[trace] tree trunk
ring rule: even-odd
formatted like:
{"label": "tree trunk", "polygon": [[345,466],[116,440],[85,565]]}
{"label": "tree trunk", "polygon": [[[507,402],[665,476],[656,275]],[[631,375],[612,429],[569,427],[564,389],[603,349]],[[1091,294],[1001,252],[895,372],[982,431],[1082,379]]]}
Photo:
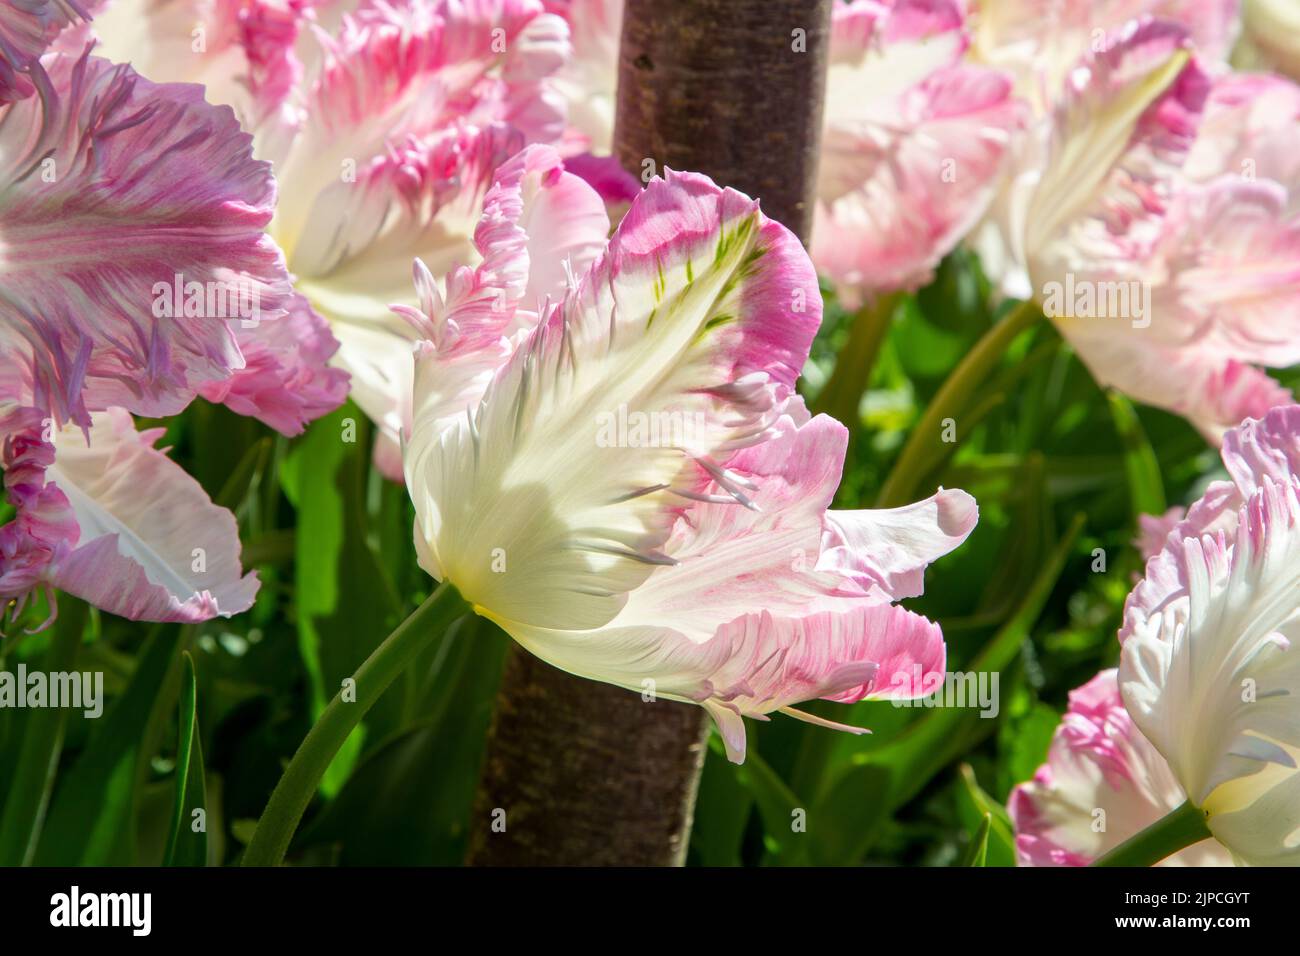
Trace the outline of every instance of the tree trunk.
{"label": "tree trunk", "polygon": [[[666,701],[644,702],[639,694],[571,676],[535,658],[516,645],[512,647],[497,700],[472,826],[469,861],[473,865],[679,865],[684,862],[707,732],[705,712],[697,706]],[[792,229],[806,244],[811,220],[827,61],[831,0],[627,0],[620,54],[615,153],[632,174],[661,173],[665,167],[699,172],[761,200],[763,212]]]}

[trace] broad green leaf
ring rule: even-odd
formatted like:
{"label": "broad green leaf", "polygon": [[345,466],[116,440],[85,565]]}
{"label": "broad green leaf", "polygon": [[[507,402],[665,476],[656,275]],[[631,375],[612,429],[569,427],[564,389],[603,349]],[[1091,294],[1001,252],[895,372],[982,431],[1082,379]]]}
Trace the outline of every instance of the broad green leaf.
{"label": "broad green leaf", "polygon": [[129,865],[136,862],[135,818],[142,769],[153,755],[146,743],[154,714],[172,708],[169,689],[183,629],[176,625],[158,625],[138,654],[138,665],[124,694],[118,698],[92,731],[86,746],[68,772],[59,779],[36,856],[38,866]]}
{"label": "broad green leaf", "polygon": [[691,852],[694,861],[704,866],[739,866],[742,862],[742,842],[754,803],[751,792],[738,779],[735,768],[716,748],[710,746],[706,751],[691,833]]}
{"label": "broad green leaf", "polygon": [[[370,453],[370,431],[364,416],[351,403],[312,424],[281,467],[285,492],[297,510],[295,557],[296,608],[300,648],[311,682],[313,715],[318,715],[338,690],[404,616],[402,604],[367,538],[366,486]],[[338,754],[322,782],[321,791],[328,796],[338,793],[360,754],[367,734],[378,727],[380,734],[399,725],[392,713],[401,711],[400,693],[386,696]]]}
{"label": "broad green leaf", "polygon": [[340,793],[295,841],[295,850],[337,843],[340,865],[456,865],[463,861],[486,736],[509,639],[485,618],[467,617],[434,646],[443,654],[415,664],[418,707],[411,723],[370,749],[359,761]]}
{"label": "broad green leaf", "polygon": [[[0,866],[30,865],[34,858],[59,763],[69,711],[66,707],[45,707],[26,711],[17,765],[11,777],[5,795],[0,796],[4,812],[0,819]],[[75,667],[88,615],[85,603],[65,595],[60,602],[60,613],[44,663],[46,673],[71,672]]]}

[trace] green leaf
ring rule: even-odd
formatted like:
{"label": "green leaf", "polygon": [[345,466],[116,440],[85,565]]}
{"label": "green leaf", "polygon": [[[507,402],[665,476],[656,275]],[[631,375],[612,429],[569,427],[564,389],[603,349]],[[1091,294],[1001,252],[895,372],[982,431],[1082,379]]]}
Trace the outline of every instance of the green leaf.
{"label": "green leaf", "polygon": [[699,865],[714,867],[732,867],[742,865],[742,845],[754,802],[750,791],[738,778],[733,766],[719,749],[710,746],[706,751],[691,833],[691,849],[694,859]]}
{"label": "green leaf", "polygon": [[37,850],[36,863],[43,866],[108,865],[133,865],[136,861],[136,811],[140,779],[152,753],[144,746],[155,711],[172,706],[168,688],[183,630],[178,625],[158,625],[138,654],[138,664],[126,690],[94,728],[85,748],[56,788],[47,822]]}
{"label": "green leaf", "polygon": [[238,511],[240,505],[248,495],[262,475],[270,458],[273,443],[271,437],[264,437],[249,447],[214,499],[214,503],[233,511]]}
{"label": "green leaf", "polygon": [[[280,469],[286,494],[297,510],[295,549],[296,610],[300,649],[310,679],[313,719],[320,714],[342,685],[404,616],[404,608],[367,537],[366,484],[369,467],[369,428],[363,415],[351,403],[312,424]],[[330,797],[339,791],[360,756],[368,732],[378,727],[380,736],[400,726],[401,692],[386,696],[344,746],[321,782],[321,792]]]}
{"label": "green leaf", "polygon": [[[1030,779],[1046,759],[1051,740],[1060,723],[1061,716],[1055,709],[1039,701],[1034,701],[1026,713],[1005,721],[999,737],[999,749],[1004,758],[1005,775],[1000,772],[998,780],[1007,789],[1016,784]],[[1003,786],[999,786],[999,792],[1004,792]]]}
{"label": "green leaf", "polygon": [[194,663],[189,653],[183,652],[184,664],[178,714],[178,736],[172,821],[163,860],[163,866],[203,866],[207,863],[206,808],[205,783],[202,752],[197,723],[197,696]]}
{"label": "green leaf", "polygon": [[[69,710],[64,707],[46,707],[27,711],[18,763],[3,801],[3,815],[0,819],[0,866],[29,865],[34,858],[54,782],[64,739],[64,733]],[[85,603],[63,595],[58,619],[44,664],[47,674],[74,671],[88,615]]]}
{"label": "green leaf", "polygon": [[340,865],[453,865],[462,863],[467,846],[470,818],[493,705],[510,640],[489,621],[469,615],[434,646],[443,653],[414,666],[420,687],[416,721],[371,748],[356,766],[340,793],[297,838],[294,849],[337,843]]}
{"label": "green leaf", "polygon": [[[958,814],[968,831],[974,833],[972,844],[982,840],[984,847],[978,852],[982,862],[975,864],[968,862],[963,865],[1008,867],[1016,865],[1013,828],[1005,809],[979,786],[972,768],[964,763],[960,769],[960,780],[957,790]],[[978,831],[986,827],[986,831],[981,838]],[[988,824],[982,823],[987,818]]]}
{"label": "green leaf", "polygon": [[983,816],[982,821],[968,848],[967,853],[963,860],[962,867],[985,867],[987,858],[988,842],[992,820],[992,814],[986,812]]}
{"label": "green leaf", "polygon": [[[807,832],[811,825],[808,816],[808,804],[799,798],[752,747],[747,753],[744,764],[736,766],[735,773],[742,786],[752,794],[762,819],[770,856],[773,862],[783,865],[799,865],[806,862],[809,849]],[[710,739],[710,746],[720,753],[722,745],[715,732]]]}

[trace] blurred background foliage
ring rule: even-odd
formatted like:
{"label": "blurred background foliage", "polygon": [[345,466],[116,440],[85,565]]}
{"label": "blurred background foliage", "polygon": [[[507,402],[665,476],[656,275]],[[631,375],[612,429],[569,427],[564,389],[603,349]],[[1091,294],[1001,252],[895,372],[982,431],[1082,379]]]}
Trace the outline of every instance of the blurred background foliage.
{"label": "blurred background foliage", "polygon": [[[813,703],[808,709],[874,731],[859,738],[780,718],[752,725],[747,764],[731,766],[713,737],[699,793],[688,863],[715,866],[821,864],[1010,865],[1014,860],[1005,797],[1041,763],[1069,691],[1117,660],[1116,631],[1123,602],[1142,564],[1133,543],[1137,515],[1189,502],[1222,470],[1217,455],[1185,421],[1102,392],[1049,323],[1025,331],[956,421],[959,441],[911,497],[924,497],[938,485],[964,488],[980,501],[980,524],[964,546],[929,569],[924,596],[907,604],[942,623],[952,671],[998,671],[1000,696],[998,717],[981,720],[977,710]],[[0,864],[222,864],[236,863],[282,769],[340,683],[431,590],[411,544],[412,512],[404,490],[370,468],[372,433],[365,416],[349,404],[290,441],[247,419],[199,402],[164,425],[172,455],[239,519],[246,566],[258,570],[263,588],[250,613],[197,626],[132,624],[62,598],[59,625],[35,635],[12,634],[0,643],[0,671],[27,667],[103,671],[107,701],[102,719],[88,720],[78,711],[0,709],[0,821],[24,818],[23,806],[44,806],[37,834],[0,828]],[[462,620],[386,694],[333,765],[293,845],[289,861],[307,864],[458,864],[464,856],[474,791],[508,638],[488,621]],[[919,294],[891,298],[858,323],[827,292],[826,317],[803,383],[810,405],[837,413],[853,436],[837,507],[871,507],[902,443],[948,372],[1010,305],[994,309],[974,256],[958,251]],[[38,605],[23,620],[32,627],[48,612]],[[38,757],[55,751],[54,774]],[[189,825],[202,808],[204,833]]]}

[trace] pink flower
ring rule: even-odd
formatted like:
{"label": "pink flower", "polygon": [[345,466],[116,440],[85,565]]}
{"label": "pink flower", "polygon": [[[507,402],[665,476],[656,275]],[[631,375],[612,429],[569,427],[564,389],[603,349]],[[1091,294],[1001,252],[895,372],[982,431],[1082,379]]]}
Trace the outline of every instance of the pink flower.
{"label": "pink flower", "polygon": [[[439,275],[482,262],[473,231],[494,169],[527,142],[560,141],[565,129],[564,106],[550,80],[569,55],[568,31],[561,18],[544,13],[541,0],[349,0],[321,5],[298,0],[224,0],[212,7],[197,0],[179,0],[174,14],[127,0],[111,0],[96,21],[106,50],[152,77],[205,82],[208,96],[231,104],[254,139],[256,155],[272,163],[281,191],[269,233],[283,250],[302,300],[292,305],[293,328],[307,331],[314,347],[304,356],[285,348],[291,333],[271,328],[245,375],[256,381],[217,386],[207,392],[284,429],[286,417],[303,419],[343,398],[343,378],[322,368],[326,359],[351,376],[352,398],[381,428],[377,462],[393,475],[397,437],[409,400],[414,334],[388,309],[391,303],[415,307],[408,264],[420,257]],[[291,415],[273,386],[281,378],[298,382],[303,407]],[[189,43],[196,18],[208,29],[206,47],[199,55],[176,51]],[[146,46],[130,40],[139,23],[150,37]]]}
{"label": "pink flower", "polygon": [[881,292],[924,285],[938,263],[984,215],[995,189],[1015,132],[1023,125],[1024,114],[1006,74],[962,62],[968,43],[962,6],[954,0],[896,0],[887,4],[862,0],[835,6],[812,252],[817,267],[837,282],[841,298],[852,304]]}
{"label": "pink flower", "polygon": [[615,116],[619,50],[623,14],[624,0],[545,0],[547,10],[564,18],[570,29],[573,55],[555,76],[555,87],[568,104],[569,127],[565,137],[566,154],[590,152],[606,156],[612,148]]}
{"label": "pink flower", "polygon": [[1127,600],[1120,640],[1125,641],[1143,620],[1163,610],[1183,592],[1185,584],[1180,572],[1182,544],[1189,539],[1222,535],[1226,540],[1235,538],[1240,525],[1242,510],[1263,489],[1266,479],[1279,487],[1288,484],[1292,475],[1300,474],[1300,405],[1276,407],[1258,420],[1248,419],[1226,433],[1220,453],[1232,480],[1212,482],[1201,497],[1187,509],[1185,516],[1171,527],[1148,558],[1145,577],[1134,589]]}
{"label": "pink flower", "polygon": [[[240,132],[230,111],[206,105],[200,87],[153,84],[121,66],[86,55],[54,55],[30,69],[37,95],[0,107],[0,153],[8,159],[0,184],[0,266],[5,292],[0,305],[0,347],[7,359],[0,377],[0,401],[47,410],[56,421],[88,424],[91,411],[119,405],[137,414],[160,416],[179,412],[203,385],[226,380],[244,365],[232,301],[252,303],[268,325],[281,314],[290,292],[282,255],[263,230],[270,219],[276,191],[267,165],[249,157],[249,138]],[[197,308],[173,292],[198,289]],[[209,309],[214,293],[226,306]]]}
{"label": "pink flower", "polygon": [[1294,702],[1300,683],[1294,645],[1296,621],[1300,619],[1300,405],[1271,410],[1262,420],[1246,422],[1226,435],[1223,454],[1234,482],[1213,485],[1169,536],[1162,551],[1148,562],[1145,576],[1126,604],[1119,677],[1124,702],[1135,723],[1165,759],[1187,800],[1204,811],[1208,828],[1237,857],[1253,865],[1294,865],[1300,850],[1300,771],[1300,719]]}
{"label": "pink flower", "polygon": [[1008,293],[1038,301],[1098,380],[1147,403],[1183,415],[1216,443],[1226,428],[1290,400],[1290,394],[1257,367],[1285,367],[1300,357],[1291,327],[1300,315],[1294,289],[1300,258],[1300,232],[1287,209],[1290,201],[1284,184],[1225,178],[1204,182],[1221,142],[1205,146],[1199,134],[1203,116],[1216,111],[1215,82],[1191,55],[1185,31],[1165,22],[1133,23],[1074,71],[1048,130],[1021,150],[1015,180],[996,206],[1003,246],[1013,267],[1000,270],[1003,287]]}
{"label": "pink flower", "polygon": [[1164,514],[1159,516],[1143,514],[1138,517],[1139,533],[1133,544],[1145,560],[1161,551],[1170,532],[1183,521],[1186,515],[1186,509],[1176,506],[1168,509]]}
{"label": "pink flower", "polygon": [[76,0],[0,0],[0,105],[30,96],[34,91],[34,86],[26,73],[48,48],[58,34],[70,24],[88,16]]}
{"label": "pink flower", "polygon": [[[1030,781],[1013,789],[1007,806],[1016,831],[1016,847],[1021,866],[1085,866],[1181,805],[1187,799],[1164,759],[1137,728],[1122,703],[1116,669],[1108,669],[1069,694],[1069,705],[1052,740],[1047,761]],[[1204,840],[1162,861],[1163,866],[1232,866],[1231,854],[1214,840]]]}
{"label": "pink flower", "polygon": [[[224,390],[229,400],[298,428],[316,385],[308,365],[318,349],[321,367],[334,345],[313,341],[311,327],[298,322],[282,254],[265,233],[275,196],[269,165],[251,158],[250,138],[240,131],[231,110],[206,104],[201,87],[153,83],[85,52],[77,56],[52,53],[26,67],[35,94],[0,107],[0,149],[9,163],[0,187],[0,270],[5,288],[0,307],[0,427],[6,495],[17,516],[0,530],[0,600],[11,603],[11,620],[24,610],[33,591],[62,589],[133,620],[197,621],[249,608],[257,589],[256,575],[242,576],[235,520],[152,444],[162,432],[135,433],[130,413],[158,416],[179,412],[201,391]],[[275,377],[277,384],[261,393],[248,387],[257,376]]]}
{"label": "pink flower", "polygon": [[1135,20],[1158,19],[1186,28],[1200,56],[1207,62],[1226,61],[1238,31],[1237,17],[1239,0],[1092,0],[1086,4],[1065,0],[978,0],[972,53],[976,60],[1012,73],[1018,93],[1026,99],[1040,116],[1052,112],[1068,84],[1068,75],[1089,52],[1099,52]]}
{"label": "pink flower", "polygon": [[85,432],[73,427],[55,433],[53,422],[32,408],[11,413],[5,420],[4,470],[6,494],[18,515],[0,530],[0,602],[14,601],[10,619],[22,611],[32,590],[58,588],[115,614],[135,620],[194,622],[241,612],[250,607],[258,587],[256,572],[242,576],[239,559],[240,545],[234,516],[211,502],[198,483],[153,446],[163,430],[136,433],[130,415],[120,408],[94,414]]}
{"label": "pink flower", "polygon": [[[961,62],[968,43],[962,6],[957,0],[858,0],[835,5],[812,251],[817,268],[834,279],[844,300],[853,303],[881,292],[925,284],[935,266],[982,216],[994,191],[1013,132],[1022,125],[1023,113],[1004,74]],[[573,30],[574,59],[560,74],[559,88],[569,102],[574,149],[606,154],[611,150],[622,0],[553,0],[551,7],[567,17]]]}
{"label": "pink flower", "polygon": [[[666,698],[700,703],[718,723],[732,760],[744,759],[744,716],[761,717],[810,698],[918,697],[911,675],[942,671],[945,653],[938,626],[892,603],[920,592],[923,567],[963,542],[977,520],[975,502],[960,491],[942,491],[926,502],[889,512],[829,512],[842,467],[848,433],[830,418],[811,418],[792,389],[820,320],[820,297],[809,257],[789,231],[762,216],[757,203],[700,175],[672,173],[652,181],[582,275],[560,266],[573,258],[547,218],[486,216],[481,226],[530,252],[513,267],[452,275],[442,290],[428,274],[418,273],[424,307],[405,314],[424,335],[416,363],[412,427],[402,450],[421,565],[437,579],[451,581],[478,612],[493,619],[530,651],[566,671]],[[537,313],[477,309],[471,290],[505,283],[559,290]],[[505,165],[492,195],[524,171],[556,180],[557,157],[536,147]],[[559,177],[554,187],[572,193],[562,207],[601,208],[598,195],[578,179]]]}

